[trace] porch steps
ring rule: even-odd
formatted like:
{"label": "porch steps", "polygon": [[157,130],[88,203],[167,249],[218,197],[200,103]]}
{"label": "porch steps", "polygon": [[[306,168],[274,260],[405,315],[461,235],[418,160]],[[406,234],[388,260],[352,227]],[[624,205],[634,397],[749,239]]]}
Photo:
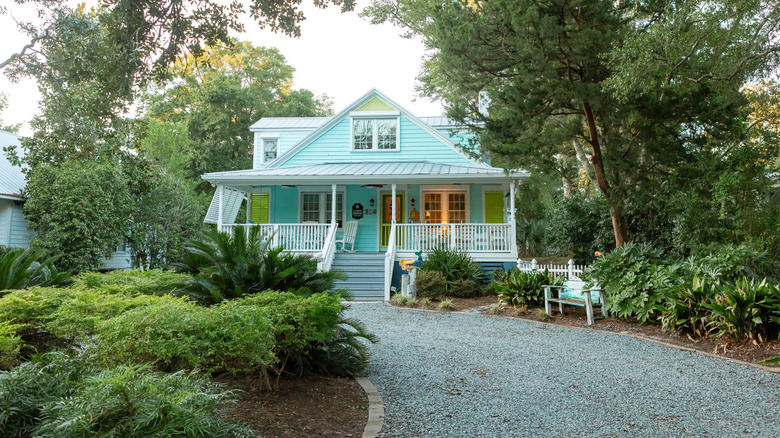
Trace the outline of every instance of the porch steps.
{"label": "porch steps", "polygon": [[345,272],[348,276],[347,280],[336,282],[335,287],[349,289],[352,293],[355,301],[380,301],[384,300],[384,253],[363,252],[349,253],[336,253],[331,269]]}

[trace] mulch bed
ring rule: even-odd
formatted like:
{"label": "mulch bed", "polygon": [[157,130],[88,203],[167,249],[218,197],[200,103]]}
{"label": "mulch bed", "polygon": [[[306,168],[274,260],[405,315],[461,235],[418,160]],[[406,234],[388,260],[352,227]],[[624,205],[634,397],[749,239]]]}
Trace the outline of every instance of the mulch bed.
{"label": "mulch bed", "polygon": [[[755,363],[768,358],[780,356],[780,339],[758,344],[750,342],[739,344],[731,342],[724,338],[690,338],[686,336],[679,336],[672,332],[664,331],[659,325],[647,324],[640,324],[634,319],[605,318],[605,319],[596,319],[595,324],[589,328],[602,331],[636,335],[672,344],[747,362]],[[483,296],[472,298],[450,298],[453,303],[451,310],[458,311],[477,309],[482,313],[575,327],[588,327],[586,313],[584,307],[566,306],[564,315],[558,314],[557,303],[553,309],[553,316],[547,316],[543,311],[544,307],[530,308],[526,311],[510,306],[501,306],[497,312],[489,308],[497,304],[497,296]],[[435,300],[429,308],[437,309],[438,304]],[[594,314],[598,318],[601,310],[594,308]]]}
{"label": "mulch bed", "polygon": [[238,402],[226,406],[224,414],[230,421],[247,424],[264,437],[361,437],[368,417],[368,402],[365,392],[354,379],[317,375],[299,378],[282,378],[278,392],[271,393],[264,390],[261,380],[253,376],[228,376],[220,376],[216,380],[226,385],[227,389],[241,389]]}

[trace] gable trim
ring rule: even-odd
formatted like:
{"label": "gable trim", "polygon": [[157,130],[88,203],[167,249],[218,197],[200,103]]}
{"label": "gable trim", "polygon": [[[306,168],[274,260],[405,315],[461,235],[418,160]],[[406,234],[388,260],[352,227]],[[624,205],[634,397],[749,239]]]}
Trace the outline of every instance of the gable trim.
{"label": "gable trim", "polygon": [[284,164],[313,142],[323,134],[334,127],[343,120],[349,117],[352,111],[361,107],[371,100],[377,97],[393,108],[399,111],[401,117],[405,117],[413,123],[465,159],[476,166],[483,167],[491,167],[486,164],[470,156],[461,150],[451,141],[435,129],[402,107],[394,101],[373,87],[372,89],[346,108],[333,117],[326,123],[314,131],[267,166],[269,168],[277,168]]}

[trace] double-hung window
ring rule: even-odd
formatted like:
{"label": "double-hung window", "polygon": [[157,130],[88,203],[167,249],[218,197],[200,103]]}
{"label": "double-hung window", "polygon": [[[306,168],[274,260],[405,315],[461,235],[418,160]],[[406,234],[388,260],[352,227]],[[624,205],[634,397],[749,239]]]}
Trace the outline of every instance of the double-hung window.
{"label": "double-hung window", "polygon": [[264,163],[268,163],[276,159],[278,154],[278,138],[262,138],[262,148]]}
{"label": "double-hung window", "polygon": [[356,117],[352,119],[352,149],[357,151],[366,150],[398,150],[399,146],[398,126],[399,122],[399,118],[366,118]]}
{"label": "double-hung window", "polygon": [[[313,193],[302,193],[301,200],[301,218],[302,222],[330,223],[332,215],[332,193]],[[336,216],[339,228],[341,227],[345,218],[344,214],[343,193],[337,193],[336,198]]]}

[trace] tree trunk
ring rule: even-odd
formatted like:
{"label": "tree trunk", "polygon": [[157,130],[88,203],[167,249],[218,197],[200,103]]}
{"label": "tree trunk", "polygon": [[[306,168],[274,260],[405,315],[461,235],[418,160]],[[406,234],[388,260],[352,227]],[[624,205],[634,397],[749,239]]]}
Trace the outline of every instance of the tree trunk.
{"label": "tree trunk", "polygon": [[618,248],[628,241],[628,232],[621,202],[615,198],[614,190],[607,180],[604,168],[598,129],[596,123],[595,116],[587,100],[582,103],[585,114],[590,138],[589,141],[593,149],[593,155],[592,162],[597,184],[607,199],[610,205],[610,210],[615,238],[615,247]]}

